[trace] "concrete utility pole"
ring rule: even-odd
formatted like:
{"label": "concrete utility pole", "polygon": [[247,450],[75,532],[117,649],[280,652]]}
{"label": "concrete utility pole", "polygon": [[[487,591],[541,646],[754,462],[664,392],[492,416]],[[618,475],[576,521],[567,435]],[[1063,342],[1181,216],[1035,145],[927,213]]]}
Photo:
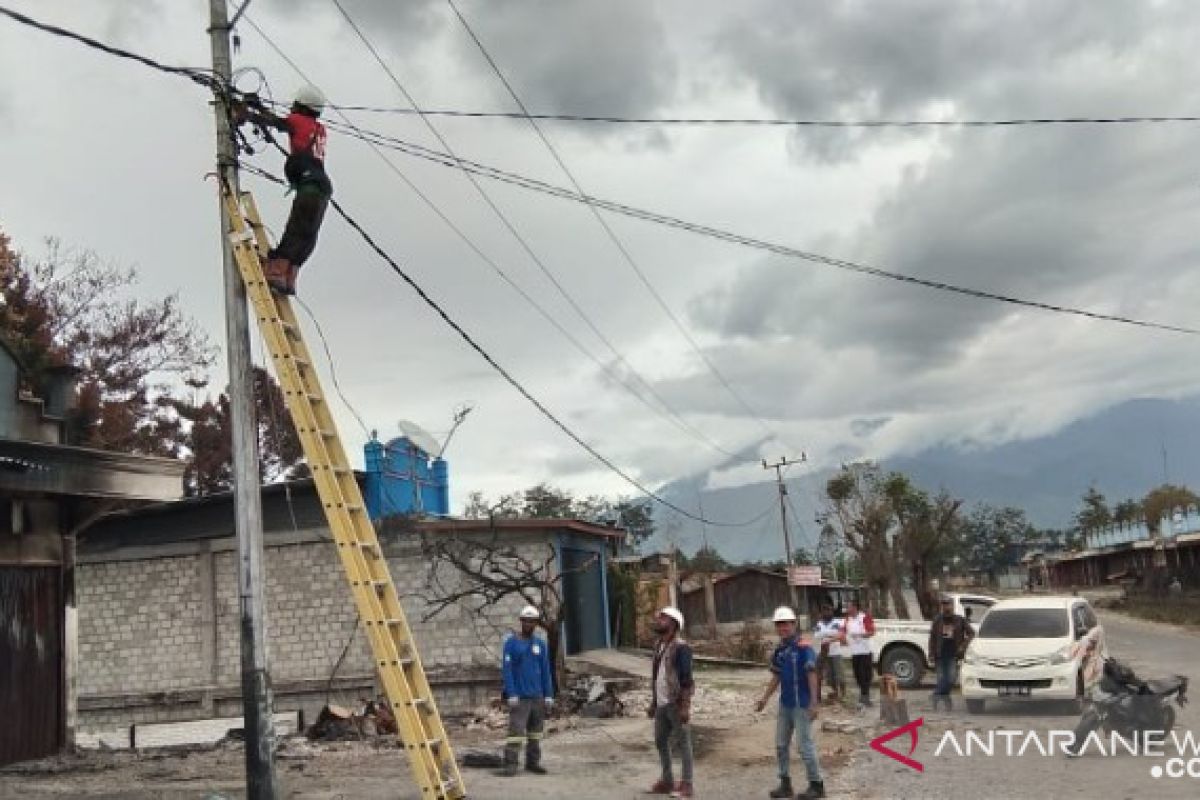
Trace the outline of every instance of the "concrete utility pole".
{"label": "concrete utility pole", "polygon": [[777,462],[769,465],[764,458],[761,463],[764,469],[774,469],[776,473],[780,507],[783,538],[786,552],[787,578],[792,608],[798,614],[807,613],[807,609],[801,610],[796,587],[792,583],[792,575],[794,564],[794,558],[787,518],[787,488],[783,480],[782,468],[792,464],[805,462],[806,457],[802,455],[799,462],[783,457]]}
{"label": "concrete utility pole", "polygon": [[[275,800],[277,795],[273,763],[274,729],[266,644],[262,523],[257,434],[254,416],[248,310],[245,290],[228,238],[230,223],[222,202],[220,212],[226,311],[226,328],[232,426],[232,456],[234,473],[240,619],[240,633],[247,795],[250,800]],[[209,0],[211,52],[215,77],[227,86],[231,80],[230,32],[225,0]],[[219,94],[214,104],[217,140],[217,163],[220,180],[237,192],[236,151],[230,128],[228,98]]]}

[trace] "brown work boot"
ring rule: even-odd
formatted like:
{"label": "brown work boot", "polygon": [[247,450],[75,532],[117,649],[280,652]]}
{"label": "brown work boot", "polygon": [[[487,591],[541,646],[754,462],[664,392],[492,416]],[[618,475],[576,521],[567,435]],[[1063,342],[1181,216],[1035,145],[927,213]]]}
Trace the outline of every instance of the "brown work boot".
{"label": "brown work boot", "polygon": [[278,294],[287,294],[288,282],[288,275],[291,268],[290,262],[286,259],[280,258],[269,258],[264,268],[264,279],[272,291]]}
{"label": "brown work boot", "polygon": [[681,781],[676,783],[674,791],[673,790],[670,797],[677,798],[694,798],[692,782],[688,781]]}
{"label": "brown work boot", "polygon": [[671,782],[660,779],[646,792],[647,794],[664,795],[669,795],[673,789],[673,785]]}
{"label": "brown work boot", "polygon": [[284,292],[286,295],[293,296],[296,294],[296,284],[298,276],[301,267],[288,263],[287,269],[285,275],[285,288]]}

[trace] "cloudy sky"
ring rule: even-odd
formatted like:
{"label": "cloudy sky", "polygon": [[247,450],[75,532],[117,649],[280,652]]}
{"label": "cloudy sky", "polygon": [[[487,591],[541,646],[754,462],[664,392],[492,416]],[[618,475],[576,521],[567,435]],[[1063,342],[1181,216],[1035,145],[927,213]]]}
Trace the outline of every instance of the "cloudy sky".
{"label": "cloudy sky", "polygon": [[[680,333],[584,206],[489,182],[484,189],[589,321],[583,320],[460,173],[394,152],[382,156],[357,140],[333,135],[327,161],[340,200],[493,355],[584,438],[649,485],[708,471],[715,486],[762,479],[756,458],[806,450],[815,465],[912,451],[943,441],[978,446],[1042,433],[1126,398],[1196,392],[1195,339],[988,303],[850,274],[620,217],[605,218],[701,352]],[[772,241],[911,274],[1051,302],[1187,325],[1198,289],[1196,215],[1200,209],[1200,149],[1194,124],[864,130],[627,126],[551,122],[544,129],[588,193]],[[850,2],[462,0],[459,5],[531,111],[594,115],[823,118],[979,118],[1190,114],[1200,105],[1195,59],[1200,13],[1196,3],[1079,0]],[[223,339],[219,241],[212,183],[212,119],[202,89],[0,20],[0,227],[31,253],[48,234],[140,269],[146,295],[176,292],[217,341]],[[583,493],[631,491],[554,428],[456,337],[332,215],[299,289],[325,330],[346,395],[370,425],[389,437],[403,418],[444,433],[457,405],[476,407],[449,449],[457,500],[472,488],[493,494],[548,480]],[[444,0],[342,0],[409,91],[426,108],[511,111],[515,107]],[[404,98],[328,0],[255,0],[249,15],[335,103],[400,107]],[[18,10],[178,65],[208,64],[207,3],[158,0],[8,0]],[[521,120],[434,119],[459,155],[558,184],[567,180],[533,131]],[[276,98],[286,99],[302,79],[245,23],[235,65],[261,67]],[[412,116],[351,114],[363,127],[441,149],[440,143]],[[587,351],[587,355],[535,310],[405,184],[399,171]],[[275,187],[253,184],[269,222],[280,228],[288,200]],[[343,430],[356,450],[363,431],[342,411]],[[280,159],[266,152],[255,160],[277,172]],[[710,442],[752,461],[734,464]]]}

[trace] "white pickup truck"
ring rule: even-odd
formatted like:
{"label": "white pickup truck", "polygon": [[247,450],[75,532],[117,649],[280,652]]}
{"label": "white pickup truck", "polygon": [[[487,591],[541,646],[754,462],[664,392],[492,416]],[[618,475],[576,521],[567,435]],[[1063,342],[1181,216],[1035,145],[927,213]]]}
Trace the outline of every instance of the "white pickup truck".
{"label": "white pickup truck", "polygon": [[[895,676],[901,688],[919,688],[925,669],[933,669],[927,651],[931,621],[925,620],[912,621],[889,619],[876,619],[876,634],[870,638],[874,663],[879,673],[889,672]],[[989,596],[958,593],[948,593],[953,600],[955,613],[965,616],[976,630],[980,621],[997,599]]]}

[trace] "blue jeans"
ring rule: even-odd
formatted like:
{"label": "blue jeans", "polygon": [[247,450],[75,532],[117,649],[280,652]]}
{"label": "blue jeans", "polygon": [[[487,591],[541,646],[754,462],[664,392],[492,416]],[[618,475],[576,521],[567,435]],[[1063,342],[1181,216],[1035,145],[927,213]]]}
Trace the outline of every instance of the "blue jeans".
{"label": "blue jeans", "polygon": [[681,722],[678,707],[674,704],[658,706],[655,712],[654,723],[654,732],[655,744],[660,757],[661,779],[668,783],[673,783],[672,754],[672,741],[681,756],[682,768],[682,780],[690,783],[693,779],[693,755],[690,724]]}
{"label": "blue jeans", "polygon": [[946,696],[950,695],[955,681],[957,666],[957,660],[956,653],[952,650],[947,653],[939,653],[936,662],[936,688],[934,694]]}
{"label": "blue jeans", "polygon": [[790,778],[789,759],[789,747],[794,732],[796,736],[798,749],[806,768],[809,782],[818,782],[822,781],[816,749],[807,708],[780,706],[777,721],[776,742],[779,773],[781,778]]}

